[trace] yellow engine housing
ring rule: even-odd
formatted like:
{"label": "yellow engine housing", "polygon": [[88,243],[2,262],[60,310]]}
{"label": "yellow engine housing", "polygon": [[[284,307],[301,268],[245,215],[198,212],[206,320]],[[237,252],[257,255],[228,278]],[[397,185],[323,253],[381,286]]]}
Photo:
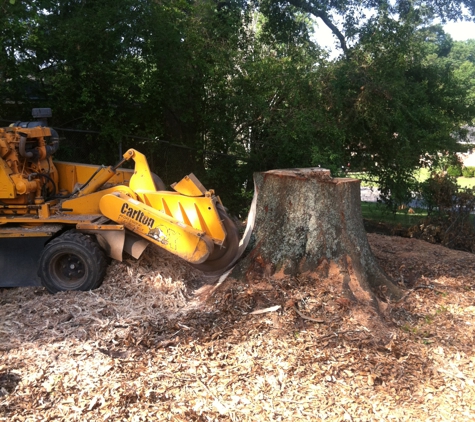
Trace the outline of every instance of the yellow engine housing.
{"label": "yellow engine housing", "polygon": [[31,128],[22,128],[18,127],[0,128],[0,199],[3,204],[17,205],[43,204],[45,195],[54,194],[58,184],[58,173],[49,154],[46,139],[51,136],[51,128],[38,126]]}

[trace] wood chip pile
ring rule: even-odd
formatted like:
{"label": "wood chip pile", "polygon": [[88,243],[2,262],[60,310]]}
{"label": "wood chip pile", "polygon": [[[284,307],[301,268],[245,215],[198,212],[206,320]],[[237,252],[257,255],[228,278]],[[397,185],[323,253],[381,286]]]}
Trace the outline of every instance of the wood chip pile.
{"label": "wood chip pile", "polygon": [[102,287],[92,292],[70,292],[50,295],[42,288],[0,289],[0,421],[151,421],[292,421],[475,420],[475,363],[474,340],[475,314],[475,256],[417,240],[371,234],[367,237],[378,260],[393,279],[407,286],[403,300],[388,305],[384,322],[392,340],[383,343],[380,336],[349,316],[350,302],[338,296],[330,283],[302,278],[269,282],[265,280],[249,284],[225,282],[212,293],[197,295],[192,293],[200,286],[200,274],[166,253],[150,248],[141,259],[112,264]]}

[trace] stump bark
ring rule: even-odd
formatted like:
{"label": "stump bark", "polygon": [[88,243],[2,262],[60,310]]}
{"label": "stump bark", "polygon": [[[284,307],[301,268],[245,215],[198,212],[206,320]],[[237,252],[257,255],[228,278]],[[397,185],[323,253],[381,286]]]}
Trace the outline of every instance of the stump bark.
{"label": "stump bark", "polygon": [[231,279],[244,279],[251,283],[265,278],[269,280],[303,275],[314,278],[316,282],[331,277],[339,287],[342,295],[354,303],[374,308],[379,312],[381,303],[375,293],[382,291],[387,298],[398,299],[403,295],[400,290],[384,272],[376,260],[370,248],[364,228],[361,209],[359,180],[344,178],[332,178],[329,170],[317,168],[274,170],[255,174],[254,178],[257,197],[253,248],[236,266],[230,274]]}

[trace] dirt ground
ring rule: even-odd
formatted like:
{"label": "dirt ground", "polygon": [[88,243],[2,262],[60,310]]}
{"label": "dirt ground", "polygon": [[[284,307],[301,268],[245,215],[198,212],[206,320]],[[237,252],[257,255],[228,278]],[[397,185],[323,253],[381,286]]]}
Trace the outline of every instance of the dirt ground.
{"label": "dirt ground", "polygon": [[226,281],[210,295],[199,294],[200,274],[181,262],[155,249],[148,250],[142,259],[112,264],[102,288],[91,292],[72,292],[50,295],[42,288],[0,289],[0,421],[167,421],[415,421],[475,420],[475,362],[474,339],[475,313],[475,259],[473,254],[451,250],[414,239],[368,234],[372,250],[387,273],[405,289],[406,296],[397,303],[389,303],[383,319],[391,341],[382,343],[380,336],[350,317],[349,303],[340,298],[329,281],[300,278],[247,284]]}

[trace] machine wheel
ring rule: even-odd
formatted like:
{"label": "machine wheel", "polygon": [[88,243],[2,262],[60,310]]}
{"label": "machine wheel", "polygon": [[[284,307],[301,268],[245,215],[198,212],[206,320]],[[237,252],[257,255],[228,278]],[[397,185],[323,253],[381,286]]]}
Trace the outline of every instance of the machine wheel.
{"label": "machine wheel", "polygon": [[165,191],[166,189],[166,185],[158,175],[152,172],[151,174],[157,191]]}
{"label": "machine wheel", "polygon": [[39,263],[38,276],[41,278],[42,284],[50,293],[55,293],[60,291],[77,290],[85,291],[97,288],[101,285],[107,266],[106,255],[96,242],[87,235],[73,231],[68,231],[47,244],[41,256]]}
{"label": "machine wheel", "polygon": [[217,204],[217,209],[219,216],[223,223],[227,234],[224,242],[221,247],[215,245],[214,250],[206,261],[201,264],[194,264],[193,266],[203,272],[210,276],[217,276],[222,274],[232,266],[238,253],[240,237],[238,228],[233,221],[227,214],[224,208],[221,204]]}

